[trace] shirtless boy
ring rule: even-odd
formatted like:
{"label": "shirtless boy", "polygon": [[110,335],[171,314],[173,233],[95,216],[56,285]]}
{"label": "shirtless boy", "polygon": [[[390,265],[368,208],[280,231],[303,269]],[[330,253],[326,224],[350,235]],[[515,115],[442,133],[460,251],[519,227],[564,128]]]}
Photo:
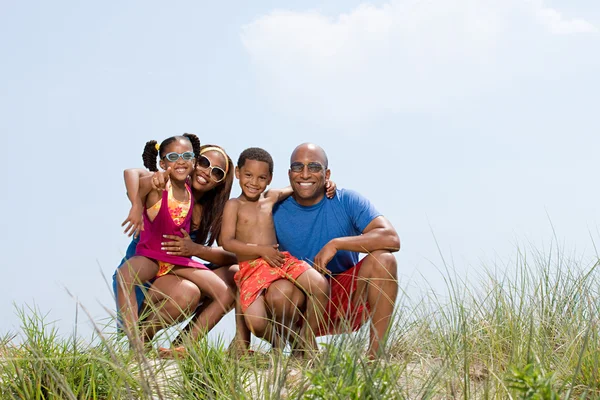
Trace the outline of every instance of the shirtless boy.
{"label": "shirtless boy", "polygon": [[252,333],[272,343],[274,347],[282,347],[285,343],[271,324],[272,318],[266,306],[264,292],[274,282],[281,279],[287,279],[293,282],[307,294],[306,317],[300,332],[300,346],[309,352],[316,349],[315,333],[318,329],[319,318],[322,318],[328,298],[329,286],[327,279],[320,273],[305,262],[297,259],[288,253],[279,251],[272,216],[272,207],[292,194],[292,187],[264,192],[272,179],[273,161],[268,152],[259,148],[248,148],[241,153],[234,173],[239,181],[242,193],[238,198],[230,199],[225,206],[223,217],[221,236],[223,248],[236,254],[240,269],[234,277],[239,289],[240,302],[243,320],[238,319],[238,323],[245,323]]}

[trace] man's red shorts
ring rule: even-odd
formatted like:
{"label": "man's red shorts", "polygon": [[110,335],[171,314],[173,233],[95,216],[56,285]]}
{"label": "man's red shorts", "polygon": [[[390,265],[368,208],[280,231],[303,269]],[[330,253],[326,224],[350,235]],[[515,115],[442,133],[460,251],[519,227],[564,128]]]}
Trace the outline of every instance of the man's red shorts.
{"label": "man's red shorts", "polygon": [[330,282],[330,299],[327,308],[328,319],[329,323],[327,327],[322,327],[317,336],[321,336],[338,333],[358,330],[365,321],[370,310],[369,305],[357,301],[357,304],[353,304],[351,300],[352,294],[357,290],[358,274],[362,264],[362,260],[349,270],[331,277]]}

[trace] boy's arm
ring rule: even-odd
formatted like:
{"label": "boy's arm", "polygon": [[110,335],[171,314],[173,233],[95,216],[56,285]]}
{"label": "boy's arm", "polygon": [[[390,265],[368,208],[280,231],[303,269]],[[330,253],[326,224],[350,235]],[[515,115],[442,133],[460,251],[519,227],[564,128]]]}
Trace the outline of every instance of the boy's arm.
{"label": "boy's arm", "polygon": [[264,193],[265,198],[271,199],[276,203],[280,202],[284,200],[293,194],[293,190],[291,186],[287,186],[287,187],[279,189],[271,189]]}
{"label": "boy's arm", "polygon": [[257,258],[261,257],[267,261],[271,266],[278,267],[283,263],[283,257],[277,249],[278,245],[267,246],[263,245],[248,244],[236,239],[237,214],[239,207],[239,201],[236,199],[230,199],[226,204],[224,209],[221,230],[221,238],[220,242],[225,250],[233,253],[239,258]]}
{"label": "boy's arm", "polygon": [[[293,194],[293,190],[291,186],[286,187],[281,189],[271,189],[265,192],[265,198],[273,199],[275,203],[281,202]],[[325,188],[326,190],[326,196],[330,199],[334,197],[336,189],[336,183],[327,179]]]}

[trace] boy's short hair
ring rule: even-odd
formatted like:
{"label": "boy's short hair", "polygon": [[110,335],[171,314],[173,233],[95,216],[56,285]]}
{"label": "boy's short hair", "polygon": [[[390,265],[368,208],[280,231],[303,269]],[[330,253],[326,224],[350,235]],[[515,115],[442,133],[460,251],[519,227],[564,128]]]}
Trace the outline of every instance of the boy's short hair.
{"label": "boy's short hair", "polygon": [[272,176],[273,172],[274,164],[273,160],[271,156],[268,152],[261,148],[252,147],[244,150],[240,155],[238,159],[237,166],[238,168],[242,168],[247,160],[251,160],[265,162],[268,164],[269,172]]}

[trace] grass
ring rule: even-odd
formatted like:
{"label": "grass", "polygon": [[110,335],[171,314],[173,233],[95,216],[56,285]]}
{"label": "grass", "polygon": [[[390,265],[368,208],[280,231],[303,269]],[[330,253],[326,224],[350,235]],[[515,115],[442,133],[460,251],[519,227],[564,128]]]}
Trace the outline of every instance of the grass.
{"label": "grass", "polygon": [[600,302],[597,263],[588,265],[560,254],[531,251],[519,254],[514,262],[495,271],[482,270],[475,284],[462,279],[446,267],[443,274],[448,291],[442,295],[430,292],[415,300],[401,293],[396,318],[390,333],[386,353],[379,361],[371,362],[364,356],[368,332],[366,328],[353,335],[338,335],[327,342],[318,358],[310,362],[300,362],[290,357],[260,352],[253,356],[235,357],[228,354],[224,343],[210,344],[204,340],[191,344],[188,358],[161,361],[153,351],[141,354],[129,351],[122,339],[98,329],[95,337],[85,342],[76,337],[62,338],[44,314],[34,309],[18,309],[22,324],[20,337],[8,336],[0,339],[0,399],[15,399],[305,399],[460,399],[560,399],[600,398],[600,342],[598,319]]}

